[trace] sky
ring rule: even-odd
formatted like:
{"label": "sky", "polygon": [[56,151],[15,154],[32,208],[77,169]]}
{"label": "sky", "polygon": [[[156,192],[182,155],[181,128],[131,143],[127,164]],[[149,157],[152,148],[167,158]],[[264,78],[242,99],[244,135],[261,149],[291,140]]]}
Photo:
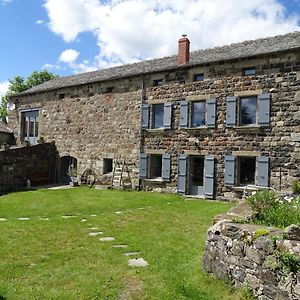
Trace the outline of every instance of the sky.
{"label": "sky", "polygon": [[0,96],[5,93],[9,84],[9,80],[17,76],[27,77],[34,71],[39,71],[44,69],[61,76],[67,76],[122,64],[171,55],[177,53],[177,42],[182,34],[187,34],[191,42],[191,50],[202,49],[258,38],[277,35],[300,30],[300,0],[251,0],[247,1],[235,0],[0,0]]}

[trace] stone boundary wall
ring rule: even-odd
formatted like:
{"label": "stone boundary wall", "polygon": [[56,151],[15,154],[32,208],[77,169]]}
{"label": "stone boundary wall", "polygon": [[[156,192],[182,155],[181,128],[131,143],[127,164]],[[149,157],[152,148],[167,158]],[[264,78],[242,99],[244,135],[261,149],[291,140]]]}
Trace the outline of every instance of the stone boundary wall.
{"label": "stone boundary wall", "polygon": [[56,181],[57,151],[54,143],[46,143],[32,146],[14,148],[4,151],[0,151],[0,194],[10,191],[17,190],[26,187],[27,181],[29,179],[33,185],[52,183]]}
{"label": "stone boundary wall", "polygon": [[[205,253],[203,259],[203,267],[205,271],[212,273],[218,278],[230,280],[238,287],[246,286],[251,288],[258,300],[288,299],[293,300],[300,299],[300,272],[294,273],[282,263],[280,258],[282,254],[291,253],[300,263],[300,242],[299,227],[296,227],[298,231],[298,237],[294,235],[272,228],[260,226],[234,223],[224,219],[219,221],[208,230]],[[283,240],[283,236],[287,238]]]}

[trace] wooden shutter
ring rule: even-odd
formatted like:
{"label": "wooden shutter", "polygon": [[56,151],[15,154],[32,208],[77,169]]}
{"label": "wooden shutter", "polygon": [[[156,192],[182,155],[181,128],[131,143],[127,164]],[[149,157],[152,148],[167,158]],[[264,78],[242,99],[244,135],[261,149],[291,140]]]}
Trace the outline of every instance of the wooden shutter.
{"label": "wooden shutter", "polygon": [[179,127],[182,128],[187,128],[188,126],[188,102],[186,101],[181,101],[180,104],[180,114]]}
{"label": "wooden shutter", "polygon": [[207,198],[213,198],[214,192],[214,156],[210,155],[206,155],[208,156],[205,156],[204,167],[204,174],[205,178],[204,185],[204,193]]}
{"label": "wooden shutter", "polygon": [[187,164],[187,156],[185,155],[180,155],[178,161],[178,193],[181,194],[185,194],[186,192],[186,188]]}
{"label": "wooden shutter", "polygon": [[235,181],[234,175],[235,173],[235,157],[233,156],[225,156],[225,186],[233,186]]}
{"label": "wooden shutter", "polygon": [[266,93],[258,96],[258,124],[262,126],[268,126],[270,123],[270,105],[271,95],[270,93]]}
{"label": "wooden shutter", "polygon": [[227,97],[226,117],[226,127],[232,127],[236,125],[236,120],[237,98],[235,97]]}
{"label": "wooden shutter", "polygon": [[269,158],[264,156],[262,156],[257,158],[257,176],[256,185],[266,187],[268,187],[269,181]]}
{"label": "wooden shutter", "polygon": [[172,109],[172,103],[165,103],[164,106],[164,113],[163,120],[164,128],[167,129],[171,129],[171,125]]}
{"label": "wooden shutter", "polygon": [[168,181],[170,180],[170,176],[171,160],[171,155],[169,154],[163,154],[162,159],[162,176],[163,180]]}
{"label": "wooden shutter", "polygon": [[148,158],[149,157],[145,154],[141,153],[140,155],[139,166],[139,175],[140,179],[146,179],[147,177]]}
{"label": "wooden shutter", "polygon": [[207,116],[206,125],[209,127],[214,128],[216,124],[216,99],[214,98],[210,99],[209,98],[206,102]]}
{"label": "wooden shutter", "polygon": [[143,104],[142,107],[142,118],[141,123],[142,123],[141,125],[142,129],[148,129],[149,127],[149,116],[150,108],[148,104]]}

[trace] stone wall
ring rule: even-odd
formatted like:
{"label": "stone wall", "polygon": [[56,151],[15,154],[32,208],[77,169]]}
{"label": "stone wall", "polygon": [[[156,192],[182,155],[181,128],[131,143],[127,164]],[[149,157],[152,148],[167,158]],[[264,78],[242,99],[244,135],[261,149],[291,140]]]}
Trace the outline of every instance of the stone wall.
{"label": "stone wall", "polygon": [[27,181],[29,179],[33,185],[52,183],[56,182],[57,162],[57,151],[54,143],[44,143],[46,144],[33,145],[35,146],[13,148],[7,151],[3,150],[0,151],[0,194],[26,187]]}
{"label": "stone wall", "polygon": [[284,300],[288,299],[293,300],[300,299],[300,273],[291,272],[287,265],[283,263],[281,257],[287,253],[293,254],[293,257],[300,262],[300,236],[298,231],[298,237],[292,236],[285,234],[283,239],[283,231],[265,227],[252,225],[238,224],[225,220],[221,220],[209,229],[207,235],[205,254],[203,258],[203,267],[205,271],[212,273],[217,277],[223,279],[232,280],[237,287],[250,287],[259,300]]}

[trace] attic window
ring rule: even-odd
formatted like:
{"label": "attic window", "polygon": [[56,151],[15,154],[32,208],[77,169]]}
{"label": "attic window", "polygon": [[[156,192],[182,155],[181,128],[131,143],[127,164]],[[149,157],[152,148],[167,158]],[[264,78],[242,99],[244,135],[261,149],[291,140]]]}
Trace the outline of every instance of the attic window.
{"label": "attic window", "polygon": [[254,67],[250,67],[248,68],[243,68],[243,76],[251,76],[256,74],[256,68]]}
{"label": "attic window", "polygon": [[163,84],[163,79],[155,79],[157,80],[153,80],[153,86],[162,86]]}
{"label": "attic window", "polygon": [[60,93],[62,94],[59,94],[59,100],[61,100],[65,98],[65,94],[64,93]]}
{"label": "attic window", "polygon": [[195,74],[193,77],[193,81],[203,81],[204,79],[204,73],[198,73],[200,74]]}
{"label": "attic window", "polygon": [[112,93],[114,88],[115,87],[107,87],[105,91],[107,93]]}

